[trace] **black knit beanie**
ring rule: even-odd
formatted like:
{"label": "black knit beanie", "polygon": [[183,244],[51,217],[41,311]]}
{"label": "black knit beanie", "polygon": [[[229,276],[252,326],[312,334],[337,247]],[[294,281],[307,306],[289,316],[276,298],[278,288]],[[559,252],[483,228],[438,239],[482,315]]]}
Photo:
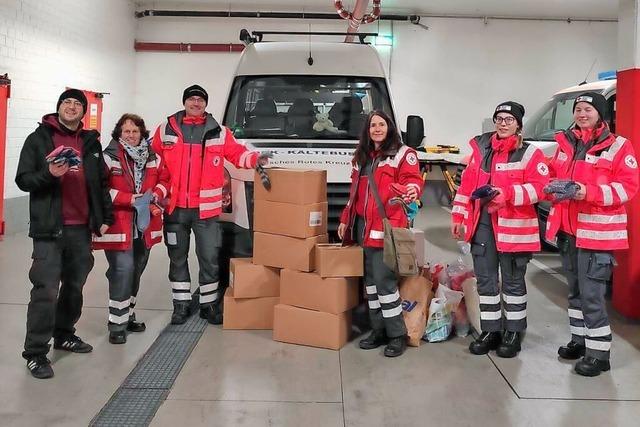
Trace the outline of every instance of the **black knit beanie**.
{"label": "black knit beanie", "polygon": [[512,101],[507,101],[501,103],[497,106],[493,115],[494,121],[497,115],[497,114],[502,112],[510,114],[515,118],[520,128],[522,128],[523,124],[523,119],[525,112],[525,108],[520,104],[516,102]]}
{"label": "black knit beanie", "polygon": [[208,105],[208,94],[205,89],[198,85],[192,85],[184,90],[182,99],[183,105],[188,98],[192,96],[198,96],[203,98]]}
{"label": "black knit beanie", "polygon": [[69,98],[74,99],[82,103],[83,109],[83,114],[86,114],[88,103],[87,98],[81,90],[75,89],[67,89],[61,94],[57,102],[56,108],[56,112],[59,110],[60,106],[64,100]]}

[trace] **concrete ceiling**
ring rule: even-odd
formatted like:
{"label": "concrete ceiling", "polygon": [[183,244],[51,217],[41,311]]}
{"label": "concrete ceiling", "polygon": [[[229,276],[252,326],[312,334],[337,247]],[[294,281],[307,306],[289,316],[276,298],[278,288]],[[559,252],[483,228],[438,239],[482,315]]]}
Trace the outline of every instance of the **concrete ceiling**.
{"label": "concrete ceiling", "polygon": [[[457,15],[523,17],[585,18],[604,19],[617,19],[618,11],[618,0],[454,0],[382,0],[382,13],[398,13],[436,15]],[[193,0],[185,1],[163,0],[136,0],[137,9],[183,9],[247,11],[320,12],[334,11],[334,0],[233,0]],[[353,8],[357,0],[342,0],[348,10]]]}

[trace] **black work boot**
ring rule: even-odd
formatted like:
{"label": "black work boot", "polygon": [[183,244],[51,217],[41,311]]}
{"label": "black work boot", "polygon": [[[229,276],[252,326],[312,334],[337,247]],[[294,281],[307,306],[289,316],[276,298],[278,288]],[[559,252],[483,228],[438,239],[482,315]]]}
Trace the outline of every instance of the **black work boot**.
{"label": "black work boot", "polygon": [[387,344],[388,340],[384,329],[377,330],[373,329],[369,336],[359,341],[359,347],[362,349],[368,350],[377,348],[382,345]]}
{"label": "black work boot", "polygon": [[126,330],[130,332],[143,332],[146,330],[146,326],[144,322],[137,322],[136,319],[135,313],[129,317],[129,319],[127,325]]}
{"label": "black work boot", "polygon": [[208,323],[215,325],[219,325],[223,323],[223,318],[222,313],[220,313],[218,309],[212,304],[208,304],[200,306],[199,317],[203,319],[206,319]]}
{"label": "black work boot", "polygon": [[610,362],[607,360],[602,360],[589,356],[584,356],[581,360],[577,362],[575,366],[575,370],[579,375],[591,377],[598,376],[601,372],[605,372],[610,370]]}
{"label": "black work boot", "polygon": [[482,355],[487,354],[490,350],[494,350],[500,345],[501,339],[501,332],[482,332],[478,338],[469,345],[469,351],[473,354],[478,355]]}
{"label": "black work boot", "polygon": [[51,363],[47,357],[43,355],[33,357],[27,361],[27,367],[30,371],[33,377],[39,379],[45,379],[53,377],[54,373],[51,367]]}
{"label": "black work boot", "polygon": [[122,331],[110,331],[109,336],[109,342],[112,344],[122,344],[126,343],[126,333],[123,329]]}
{"label": "black work boot", "polygon": [[497,348],[496,351],[497,356],[504,358],[511,358],[516,356],[521,349],[520,338],[520,333],[512,331],[507,331],[503,334],[501,342]]}
{"label": "black work boot", "polygon": [[171,319],[171,324],[177,325],[186,323],[187,320],[190,314],[189,309],[189,302],[183,303],[178,303],[174,302],[174,310]]}
{"label": "black work boot", "polygon": [[397,357],[402,355],[405,351],[407,347],[407,338],[408,337],[404,336],[397,337],[391,338],[384,350],[384,355],[387,357]]}
{"label": "black work boot", "polygon": [[561,346],[558,350],[558,354],[561,358],[569,360],[575,360],[580,358],[585,355],[585,347],[583,344],[579,344],[571,340],[566,346]]}

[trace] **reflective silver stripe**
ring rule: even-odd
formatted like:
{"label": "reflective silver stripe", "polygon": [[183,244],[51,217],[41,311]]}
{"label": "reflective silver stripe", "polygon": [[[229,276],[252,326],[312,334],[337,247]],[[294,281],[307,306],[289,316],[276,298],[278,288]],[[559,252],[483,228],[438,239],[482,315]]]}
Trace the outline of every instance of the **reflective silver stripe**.
{"label": "reflective silver stripe", "polygon": [[132,306],[136,304],[136,298],[137,297],[131,296],[130,301],[131,306]]}
{"label": "reflective silver stripe", "polygon": [[215,291],[218,289],[218,282],[215,282],[215,283],[200,285],[199,287],[201,294],[203,293]]}
{"label": "reflective silver stripe", "polygon": [[156,163],[155,160],[153,160],[146,163],[146,168],[154,168],[156,167]]}
{"label": "reflective silver stripe", "polygon": [[389,318],[397,316],[401,314],[402,312],[402,307],[403,306],[399,305],[398,306],[392,309],[386,310],[382,309],[382,314],[384,318]]}
{"label": "reflective silver stripe", "polygon": [[121,301],[109,300],[109,307],[121,310],[129,307],[130,305],[130,300]]}
{"label": "reflective silver stripe", "polygon": [[527,191],[531,205],[538,202],[538,197],[535,188],[532,184],[528,183],[527,183],[523,185],[523,188]]}
{"label": "reflective silver stripe", "polygon": [[389,166],[395,168],[397,168],[401,159],[403,159],[405,154],[410,148],[406,145],[402,145],[395,156],[393,158],[389,158],[379,163],[378,166],[388,165]]}
{"label": "reflective silver stripe", "polygon": [[130,316],[130,312],[120,316],[112,315],[114,314],[109,314],[108,318],[109,322],[120,325],[128,322]]}
{"label": "reflective silver stripe", "polygon": [[456,213],[461,214],[466,218],[468,217],[468,211],[463,207],[459,205],[455,205],[452,209],[452,213]]}
{"label": "reflective silver stripe", "polygon": [[481,320],[499,320],[503,317],[501,311],[488,312],[482,311],[481,310],[480,316]]}
{"label": "reflective silver stripe", "polygon": [[606,336],[611,335],[611,330],[609,325],[602,327],[593,329],[587,328],[586,329],[586,335],[590,337],[602,337]]}
{"label": "reflective silver stripe", "polygon": [[503,294],[503,298],[505,303],[510,304],[523,304],[527,302],[527,295],[520,296],[516,296]]}
{"label": "reflective silver stripe", "polygon": [[514,204],[515,206],[519,206],[523,205],[524,201],[524,194],[523,189],[521,185],[515,185],[513,186],[514,192]]}
{"label": "reflective silver stripe", "polygon": [[627,230],[609,231],[598,231],[581,229],[577,229],[576,237],[589,239],[596,240],[618,240],[627,239]]}
{"label": "reflective silver stripe", "polygon": [[102,236],[93,236],[92,240],[95,242],[110,243],[114,243],[125,242],[126,240],[126,234],[105,234]]}
{"label": "reflective silver stripe", "polygon": [[215,138],[211,139],[207,139],[205,142],[205,147],[216,146],[224,145],[224,139],[222,138]]}
{"label": "reflective silver stripe", "polygon": [[525,219],[511,219],[499,217],[498,220],[498,226],[522,228],[526,227],[535,227],[539,226],[537,218]]}
{"label": "reflective silver stripe", "polygon": [[454,197],[454,202],[462,203],[465,204],[469,202],[469,197],[461,194],[456,194],[455,199]]}
{"label": "reflective silver stripe", "polygon": [[585,344],[586,348],[594,350],[603,351],[610,351],[611,346],[611,342],[609,341],[601,341],[591,340],[587,338],[585,340]]}
{"label": "reflective silver stripe", "polygon": [[627,214],[610,215],[590,214],[578,213],[578,221],[583,222],[589,223],[606,224],[626,224],[627,220]]}
{"label": "reflective silver stripe", "polygon": [[405,185],[408,187],[412,187],[417,188],[415,189],[419,192],[421,190],[421,186],[417,184],[413,183],[409,183]]}
{"label": "reflective silver stripe", "polygon": [[600,158],[600,156],[596,156],[589,154],[588,153],[585,157],[585,162],[592,164],[595,164]]}
{"label": "reflective silver stripe", "polygon": [[621,183],[615,182],[613,182],[609,185],[611,185],[618,195],[619,198],[621,203],[624,203],[628,201],[628,197],[627,193],[624,188],[624,187]]}
{"label": "reflective silver stripe", "polygon": [[156,188],[160,189],[163,195],[163,198],[166,198],[168,193],[168,191],[165,186],[161,184],[157,184],[156,187]]}
{"label": "reflective silver stripe", "polygon": [[192,300],[192,298],[191,294],[187,292],[188,293],[172,293],[172,296],[174,300],[184,301],[188,301]]}
{"label": "reflective silver stripe", "polygon": [[581,310],[573,309],[568,309],[568,315],[570,318],[579,319],[583,319],[583,314]]}
{"label": "reflective silver stripe", "polygon": [[120,162],[111,158],[110,156],[106,155],[104,157],[104,161],[108,168],[111,169],[115,167],[120,168],[121,168],[121,166]]}
{"label": "reflective silver stripe", "polygon": [[384,239],[384,231],[370,230],[369,238],[379,240]]}
{"label": "reflective silver stripe", "polygon": [[371,300],[367,302],[369,303],[368,304],[369,308],[374,309],[382,308],[381,307],[381,305],[379,301],[377,300]]}
{"label": "reflective silver stripe", "polygon": [[174,143],[174,144],[178,141],[178,137],[176,136],[170,135],[166,135],[166,134],[162,136],[162,140],[167,142]]}
{"label": "reflective silver stripe", "polygon": [[620,136],[618,136],[615,141],[609,148],[609,149],[601,154],[601,157],[606,159],[612,162],[614,158],[618,152],[623,146],[626,141],[626,139]]}
{"label": "reflective silver stripe", "polygon": [[491,296],[486,296],[480,295],[479,298],[479,303],[482,304],[499,304],[500,302],[500,297],[499,295]]}
{"label": "reflective silver stripe", "polygon": [[199,207],[201,211],[202,210],[212,210],[217,208],[221,208],[222,204],[222,201],[216,201],[218,202],[204,203],[200,203]]}
{"label": "reflective silver stripe", "polygon": [[199,196],[204,198],[205,197],[213,197],[217,196],[222,195],[222,189],[212,189],[208,190],[200,190],[200,192]]}
{"label": "reflective silver stripe", "polygon": [[524,168],[521,162],[514,162],[510,163],[497,163],[495,167],[497,171],[518,170],[523,170]]}
{"label": "reflective silver stripe", "polygon": [[238,162],[240,166],[246,168],[250,168],[249,160],[250,158],[249,156],[253,153],[249,151],[244,151],[246,152],[242,153],[239,159],[239,162]]}
{"label": "reflective silver stripe", "polygon": [[150,234],[151,238],[154,239],[160,237],[162,237],[162,231],[151,231]]}
{"label": "reflective silver stripe", "polygon": [[526,310],[522,310],[520,311],[505,311],[505,316],[507,320],[520,320],[526,318]]}
{"label": "reflective silver stripe", "polygon": [[218,293],[216,292],[211,294],[205,295],[200,295],[199,300],[200,304],[204,304],[213,302],[217,300],[218,298]]}
{"label": "reflective silver stripe", "polygon": [[520,162],[524,166],[521,168],[525,169],[528,164],[530,160],[536,152],[537,148],[535,145],[529,145],[522,158]]}
{"label": "reflective silver stripe", "polygon": [[605,206],[609,206],[613,204],[613,197],[612,190],[610,186],[605,184],[601,184],[600,187],[602,189],[603,195],[603,205]]}
{"label": "reflective silver stripe", "polygon": [[582,327],[570,326],[570,330],[571,334],[579,336],[585,336],[585,329],[587,328]]}
{"label": "reflective silver stripe", "polygon": [[171,286],[173,290],[190,290],[191,284],[190,282],[171,282]]}
{"label": "reflective silver stripe", "polygon": [[498,233],[498,241],[506,243],[535,243],[539,242],[539,234],[537,233],[533,234],[521,235]]}
{"label": "reflective silver stripe", "polygon": [[378,295],[378,298],[381,303],[387,304],[395,302],[400,299],[400,295],[398,290],[394,294],[384,295]]}
{"label": "reflective silver stripe", "polygon": [[366,293],[370,295],[378,294],[377,293],[377,287],[374,285],[370,285],[372,286],[366,286]]}
{"label": "reflective silver stripe", "polygon": [[109,193],[111,197],[112,201],[114,201],[119,193],[119,191],[115,189],[111,189],[110,188]]}

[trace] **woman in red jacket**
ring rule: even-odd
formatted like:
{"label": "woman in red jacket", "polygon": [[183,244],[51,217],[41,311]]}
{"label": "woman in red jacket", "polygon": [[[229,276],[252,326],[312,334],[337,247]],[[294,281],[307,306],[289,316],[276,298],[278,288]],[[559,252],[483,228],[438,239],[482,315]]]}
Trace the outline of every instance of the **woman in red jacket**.
{"label": "woman in red jacket", "polygon": [[141,332],[146,329],[145,324],[137,321],[133,309],[135,305],[141,277],[147,263],[151,247],[162,240],[162,228],[161,209],[154,203],[166,198],[169,179],[169,174],[160,157],[153,152],[147,140],[149,133],[142,118],[133,114],[124,114],[117,123],[112,133],[112,140],[103,153],[108,173],[110,192],[113,202],[115,222],[101,237],[93,236],[93,249],[104,249],[109,266],[106,275],[109,281],[109,341],[113,344],[121,344],[126,342],[126,332]]}
{"label": "woman in red jacket", "polygon": [[406,329],[402,315],[401,299],[398,290],[398,276],[383,263],[383,224],[368,176],[373,176],[386,215],[393,227],[403,227],[407,225],[407,218],[400,203],[389,203],[394,197],[399,196],[410,202],[416,200],[421,194],[423,182],[419,172],[418,158],[415,151],[402,143],[394,123],[388,115],[381,111],[374,111],[369,114],[353,158],[352,181],[349,201],[342,214],[338,232],[339,237],[347,243],[356,242],[364,248],[364,275],[372,332],[368,337],[360,341],[360,349],[373,349],[387,343],[384,353],[388,358],[402,355],[406,348]]}
{"label": "woman in red jacket", "polygon": [[[473,138],[470,142],[473,153],[463,174],[461,184],[454,200],[451,231],[454,238],[460,238],[464,232],[465,241],[470,242],[480,301],[482,334],[468,347],[471,353],[481,355],[495,349],[500,357],[515,357],[521,349],[521,334],[526,328],[527,291],[524,276],[532,252],[540,250],[538,219],[534,205],[541,197],[543,188],[548,181],[549,171],[542,153],[539,149],[523,142],[521,135],[524,107],[516,102],[509,101],[498,104],[493,115],[496,130]],[[502,273],[502,288],[498,283],[498,268]]]}
{"label": "woman in red jacket", "polygon": [[631,142],[610,132],[607,124],[603,119],[607,106],[607,100],[599,93],[588,92],[576,97],[573,108],[575,127],[566,131],[557,133],[555,137],[558,147],[550,165],[551,175],[555,178],[546,190],[554,203],[547,222],[547,239],[553,240],[556,236],[569,288],[568,312],[571,335],[571,341],[557,350],[560,358],[572,360],[582,358],[575,364],[575,371],[582,376],[595,376],[610,369],[609,357],[612,338],[604,296],[615,262],[612,250],[628,249],[627,230],[627,217],[624,204],[634,196],[638,189],[638,166]]}

